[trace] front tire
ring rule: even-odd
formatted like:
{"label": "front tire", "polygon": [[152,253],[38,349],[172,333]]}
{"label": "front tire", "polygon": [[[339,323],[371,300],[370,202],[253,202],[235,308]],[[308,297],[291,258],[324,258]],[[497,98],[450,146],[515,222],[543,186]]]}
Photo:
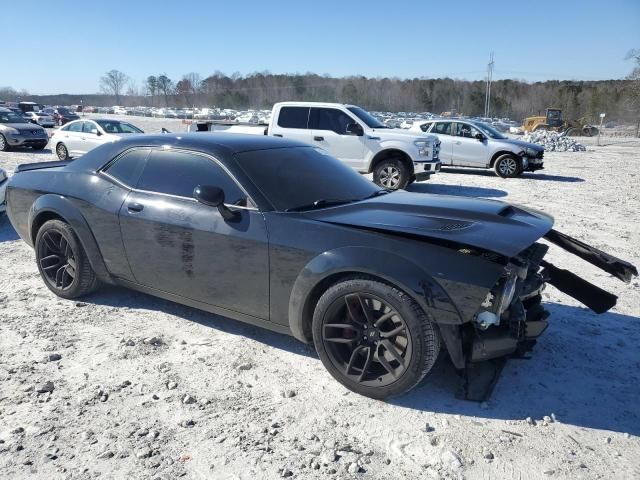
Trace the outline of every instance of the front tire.
{"label": "front tire", "polygon": [[49,220],[42,225],[37,234],[35,244],[37,266],[46,286],[58,296],[69,299],[81,297],[91,292],[97,288],[98,280],[90,264],[87,256],[80,242],[70,226],[62,221],[58,220]]}
{"label": "front tire", "polygon": [[10,147],[4,135],[0,134],[0,151],[9,151],[10,149]]}
{"label": "front tire", "polygon": [[380,399],[402,394],[414,388],[433,367],[440,351],[440,337],[436,327],[417,303],[406,294],[393,286],[374,280],[356,277],[341,282],[329,288],[319,299],[314,312],[312,328],[315,348],[324,366],[335,379],[354,392],[371,398]]}
{"label": "front tire", "polygon": [[390,160],[382,160],[375,168],[373,174],[373,179],[376,184],[384,188],[396,190],[406,188],[410,181],[411,173],[405,164],[398,160]]}
{"label": "front tire", "polygon": [[66,147],[63,143],[59,143],[56,147],[56,153],[59,159],[59,160],[64,161],[69,159],[69,155],[68,151]]}
{"label": "front tire", "polygon": [[513,178],[519,176],[523,169],[522,161],[514,156],[509,154],[505,154],[497,158],[494,165],[495,174],[502,178]]}

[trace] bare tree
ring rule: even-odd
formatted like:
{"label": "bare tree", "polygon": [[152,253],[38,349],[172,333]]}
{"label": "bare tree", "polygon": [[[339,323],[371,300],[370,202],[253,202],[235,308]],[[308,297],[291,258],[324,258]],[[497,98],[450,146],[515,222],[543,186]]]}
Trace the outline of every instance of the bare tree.
{"label": "bare tree", "polygon": [[172,80],[164,73],[159,75],[157,79],[158,88],[158,92],[164,96],[166,106],[170,105],[169,104],[169,97],[173,92],[174,89]]}
{"label": "bare tree", "polygon": [[637,120],[636,123],[636,131],[635,133],[636,137],[640,137],[640,49],[633,49],[627,54],[626,59],[634,61],[635,65],[631,73],[626,78],[631,81],[629,88],[629,95],[630,99],[629,106],[629,110],[636,115]]}
{"label": "bare tree", "polygon": [[151,97],[151,105],[154,106],[154,103],[155,97],[158,92],[158,80],[156,76],[152,75],[147,77],[146,82],[146,88],[148,92],[148,93]]}
{"label": "bare tree", "polygon": [[120,97],[125,87],[129,81],[129,77],[121,71],[113,69],[105,73],[106,74],[100,78],[100,87],[103,92],[116,96],[116,103],[120,106]]}

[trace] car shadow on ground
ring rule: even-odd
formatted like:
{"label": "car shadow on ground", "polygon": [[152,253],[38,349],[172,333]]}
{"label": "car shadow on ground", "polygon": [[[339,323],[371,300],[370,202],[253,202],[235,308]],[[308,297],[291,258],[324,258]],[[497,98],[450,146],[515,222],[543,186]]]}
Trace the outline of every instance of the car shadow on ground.
{"label": "car shadow on ground", "polygon": [[14,241],[19,239],[18,235],[11,224],[5,212],[1,212],[0,215],[0,242]]}
{"label": "car shadow on ground", "polygon": [[[462,381],[445,353],[441,356],[434,368],[420,385],[406,395],[387,401],[391,404],[410,409],[439,413],[456,414],[487,419],[522,420],[529,416],[538,420],[554,412],[559,422],[586,427],[640,435],[640,414],[635,406],[640,403],[640,364],[635,355],[635,346],[640,341],[638,328],[634,326],[640,318],[614,313],[595,315],[586,309],[558,304],[547,304],[551,314],[550,328],[540,339],[528,360],[509,359],[485,408],[480,403],[455,398]],[[229,334],[242,336],[285,351],[317,359],[313,346],[300,343],[292,337],[123,288],[107,287],[87,298],[88,302],[117,307],[138,308],[161,311]]]}
{"label": "car shadow on ground", "polygon": [[[123,307],[158,311],[194,322],[210,328],[234,335],[239,335],[273,347],[293,353],[310,357],[317,357],[313,347],[302,343],[290,336],[225,317],[156,297],[147,294],[116,286],[103,286],[99,291],[83,299],[84,302],[116,307]],[[175,328],[180,328],[177,322]]]}
{"label": "car shadow on ground", "polygon": [[453,185],[438,184],[429,182],[423,183],[414,183],[409,185],[406,190],[411,192],[422,193],[427,193],[458,196],[473,197],[484,197],[488,198],[493,197],[504,197],[508,195],[506,191],[497,189],[480,187]]}
{"label": "car shadow on ground", "polygon": [[42,150],[37,150],[27,147],[15,147],[11,148],[10,153],[28,153],[36,155],[50,155],[52,154],[52,150],[48,148],[46,148]]}
{"label": "car shadow on ground", "polygon": [[486,405],[455,398],[455,394],[461,386],[461,380],[450,361],[441,357],[434,368],[419,386],[404,396],[388,401],[393,404],[413,409],[491,419],[522,420],[528,417],[539,420],[554,413],[560,423],[640,435],[640,411],[636,408],[640,401],[640,363],[637,358],[636,347],[640,334],[637,325],[640,318],[614,313],[596,315],[587,309],[559,304],[546,304],[551,313],[549,330],[540,338],[527,360],[509,359]]}
{"label": "car shadow on ground", "polygon": [[[552,175],[540,173],[525,172],[518,178],[523,179],[554,181],[572,183],[585,182],[583,178],[570,176]],[[467,168],[442,167],[441,173],[450,173],[470,175],[478,175],[483,176],[496,177],[495,173],[491,170]],[[505,179],[507,182],[509,179]]]}

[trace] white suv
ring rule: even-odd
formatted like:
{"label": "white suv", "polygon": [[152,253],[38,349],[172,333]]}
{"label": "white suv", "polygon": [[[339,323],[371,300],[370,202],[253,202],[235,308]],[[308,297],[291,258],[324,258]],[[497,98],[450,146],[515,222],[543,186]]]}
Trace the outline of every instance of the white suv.
{"label": "white suv", "polygon": [[492,127],[484,123],[459,119],[440,119],[414,123],[410,131],[434,134],[441,140],[440,158],[444,166],[487,168],[492,168],[498,176],[505,178],[515,177],[526,171],[532,172],[543,168],[544,147],[539,145],[509,138]]}

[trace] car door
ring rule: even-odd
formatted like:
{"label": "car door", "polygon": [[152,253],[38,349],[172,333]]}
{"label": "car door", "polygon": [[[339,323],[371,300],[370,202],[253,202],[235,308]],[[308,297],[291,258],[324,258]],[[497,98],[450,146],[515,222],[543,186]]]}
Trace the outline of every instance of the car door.
{"label": "car door", "polygon": [[453,154],[456,164],[463,166],[485,168],[489,163],[489,151],[488,141],[484,135],[482,136],[483,140],[480,140],[475,136],[481,133],[476,127],[471,124],[464,122],[456,122],[453,131]]}
{"label": "car door", "polygon": [[83,154],[82,147],[83,126],[85,122],[81,121],[75,121],[66,125],[60,129],[60,135],[62,143],[64,143],[71,157],[77,157]]}
{"label": "car door", "polygon": [[[151,151],[135,189],[130,192],[120,211],[120,227],[128,261],[137,283],[158,290],[255,317],[267,319],[269,310],[268,295],[269,270],[267,233],[264,217],[252,204],[247,195],[221,164],[211,157],[194,152],[169,149]],[[199,185],[211,185],[223,188],[226,204],[246,205],[235,209],[238,218],[226,221],[217,209],[197,202],[193,197],[193,189]]]}
{"label": "car door", "polygon": [[279,111],[273,125],[271,127],[271,133],[273,136],[286,138],[301,141],[308,144],[312,144],[311,131],[308,126],[309,114],[310,108],[299,106],[282,106]]}
{"label": "car door", "polygon": [[456,165],[453,155],[453,147],[452,126],[452,121],[439,121],[434,123],[429,133],[437,135],[441,143],[439,157],[443,165]]}
{"label": "car door", "polygon": [[103,143],[102,137],[102,133],[99,129],[98,125],[92,121],[84,121],[83,126],[82,135],[78,143],[78,147],[82,154],[83,154],[95,148]]}
{"label": "car door", "polygon": [[346,133],[347,126],[354,123],[359,124],[354,118],[339,109],[322,107],[318,108],[311,108],[309,124],[311,128],[313,144],[323,149],[353,168],[359,171],[365,167],[364,163],[365,139],[364,135],[352,135]]}

